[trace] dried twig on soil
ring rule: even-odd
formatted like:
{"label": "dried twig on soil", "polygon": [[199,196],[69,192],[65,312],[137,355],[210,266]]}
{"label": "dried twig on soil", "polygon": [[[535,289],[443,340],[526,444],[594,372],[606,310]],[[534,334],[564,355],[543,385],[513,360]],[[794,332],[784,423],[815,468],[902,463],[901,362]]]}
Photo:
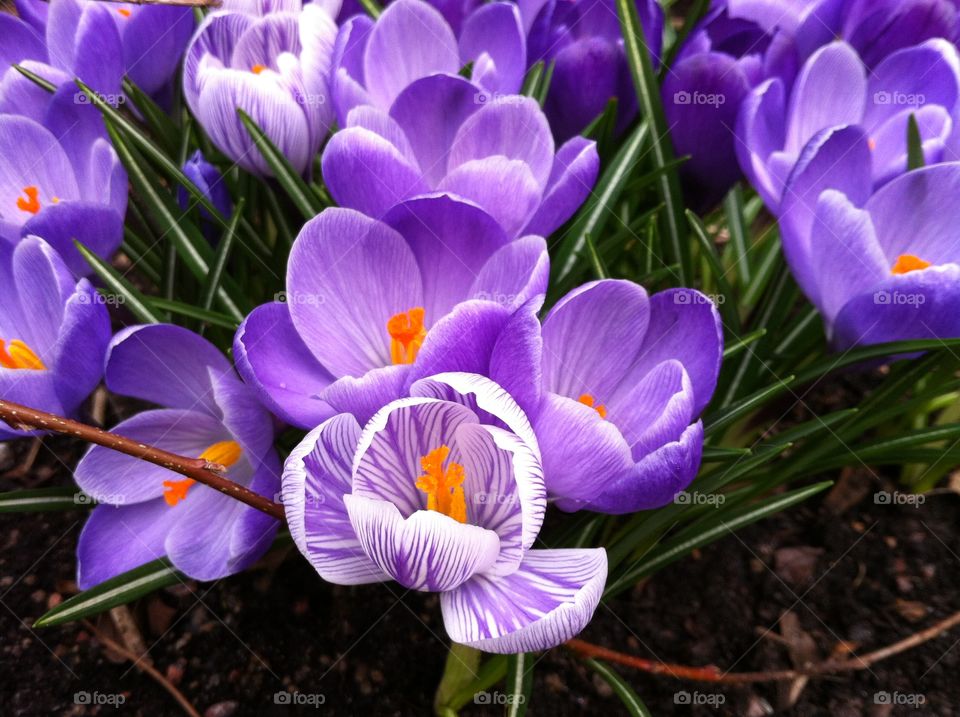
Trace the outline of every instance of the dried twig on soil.
{"label": "dried twig on soil", "polygon": [[814,677],[866,669],[878,662],[915,647],[935,638],[960,624],[960,612],[957,612],[926,629],[885,647],[858,657],[843,659],[829,659],[821,663],[801,669],[761,672],[726,673],[714,666],[694,667],[651,661],[592,644],[578,639],[568,640],[565,645],[580,656],[600,659],[634,668],[653,674],[662,674],[685,680],[725,684],[737,684],[794,680],[804,677]]}
{"label": "dried twig on soil", "polygon": [[111,639],[90,622],[84,621],[85,626],[89,629],[104,646],[130,660],[139,671],[143,672],[153,679],[170,694],[174,697],[186,713],[192,717],[202,717],[196,709],[177,687],[172,684],[166,677],[150,664],[123,645]]}
{"label": "dried twig on soil", "polygon": [[224,466],[197,458],[180,456],[98,428],[8,401],[0,400],[0,419],[15,429],[29,430],[39,429],[76,437],[160,466],[195,480],[280,520],[284,518],[284,507],[222,476]]}

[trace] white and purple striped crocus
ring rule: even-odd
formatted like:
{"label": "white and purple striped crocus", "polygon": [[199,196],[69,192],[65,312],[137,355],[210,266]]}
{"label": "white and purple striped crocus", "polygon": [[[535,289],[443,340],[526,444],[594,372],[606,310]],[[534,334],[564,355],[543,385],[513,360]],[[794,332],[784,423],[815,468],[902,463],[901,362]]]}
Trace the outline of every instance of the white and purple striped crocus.
{"label": "white and purple striped crocus", "polygon": [[57,250],[75,275],[90,274],[91,268],[72,244],[75,238],[100,257],[108,258],[121,243],[127,199],[127,176],[107,137],[101,117],[92,107],[75,104],[73,90],[68,86],[56,91],[43,124],[21,115],[0,114],[0,238],[14,244],[29,235],[40,236]]}
{"label": "white and purple striped crocus", "polygon": [[[103,371],[103,360],[110,337],[110,322],[106,306],[87,279],[76,280],[53,248],[37,237],[27,237],[15,245],[0,241],[0,397],[59,415],[72,415],[99,382]],[[0,440],[23,434],[0,428]]]}
{"label": "white and purple striped crocus", "polygon": [[[855,345],[912,339],[960,337],[960,219],[956,199],[960,194],[960,162],[948,162],[904,173],[884,186],[867,199],[828,188],[812,199],[811,232],[800,239],[784,237],[785,249],[795,278],[821,313],[834,347],[841,351]],[[857,183],[857,164],[849,159],[838,159],[838,171],[843,171],[853,187],[869,183],[861,162]],[[860,136],[860,145],[866,144],[866,137]]]}
{"label": "white and purple striped crocus", "polygon": [[867,162],[871,165],[870,181],[863,191],[874,189],[907,170],[909,118],[915,116],[927,165],[948,158],[948,143],[956,125],[960,92],[960,57],[954,44],[936,39],[892,53],[869,72],[852,46],[837,40],[812,53],[791,87],[775,77],[757,86],[744,102],[737,124],[737,151],[742,169],[769,207],[783,219],[793,204],[808,205],[796,211],[807,215],[812,205],[787,185],[811,181],[805,175],[814,175],[825,183],[831,182],[831,166],[849,149],[849,126],[859,127],[868,136]]}
{"label": "white and purple striped crocus", "polygon": [[625,280],[603,280],[582,286],[561,298],[542,323],[544,397],[533,423],[543,457],[546,488],[560,509],[571,511],[583,508],[599,512],[620,514],[659,507],[671,501],[697,475],[702,451],[703,429],[698,417],[711,398],[718,378],[723,349],[723,334],[718,312],[707,296],[690,289],[670,289],[649,297],[641,286]]}
{"label": "white and purple striped crocus", "polygon": [[604,549],[532,549],[543,520],[546,501],[537,441],[523,412],[503,389],[487,379],[473,374],[450,373],[419,380],[409,396],[383,407],[363,428],[351,415],[337,415],[312,430],[286,461],[283,476],[283,500],[291,535],[301,551],[325,581],[348,585],[394,580],[407,589],[439,592],[445,626],[452,641],[490,652],[513,653],[551,648],[574,636],[589,622],[602,594],[608,563]]}
{"label": "white and purple striped crocus", "polygon": [[240,119],[237,110],[241,109],[250,116],[299,172],[307,173],[332,120],[332,108],[328,96],[328,74],[337,28],[325,5],[312,3],[300,8],[300,3],[287,2],[274,8],[272,3],[243,3],[243,10],[223,10],[210,14],[201,25],[188,48],[184,62],[184,96],[191,110],[215,145],[231,159],[247,170],[263,176],[272,175],[269,166]]}
{"label": "white and purple striped crocus", "polygon": [[[542,60],[548,65],[553,64],[553,70],[546,99],[545,110],[556,138],[562,142],[580,133],[603,112],[611,99],[618,99],[618,129],[622,130],[637,114],[637,101],[628,66],[616,6],[614,0],[518,0],[525,27],[528,34],[528,61],[530,65]],[[657,0],[635,0],[648,51],[655,65],[659,63],[664,23],[663,11]]]}
{"label": "white and purple striped crocus", "polygon": [[[594,142],[576,136],[557,150],[546,117],[534,100],[510,93],[523,75],[524,63],[517,10],[510,4],[494,3],[483,6],[467,18],[459,43],[439,12],[421,0],[400,0],[390,5],[376,23],[359,16],[341,27],[334,64],[334,90],[342,129],[332,137],[322,157],[323,177],[337,203],[380,218],[399,201],[434,191],[447,192],[475,202],[496,218],[511,237],[527,234],[549,235],[576,211],[595,183],[600,163]],[[456,74],[466,58],[474,58],[472,81]],[[503,79],[508,66],[513,79]],[[471,50],[463,50],[469,38]]]}
{"label": "white and purple striped crocus", "polygon": [[272,411],[288,422],[309,430],[335,413],[351,412],[364,422],[390,400],[404,396],[410,383],[423,375],[424,366],[463,366],[459,359],[490,355],[504,324],[517,308],[545,291],[549,268],[545,241],[537,235],[511,241],[495,220],[474,205],[443,194],[404,201],[379,221],[348,209],[327,209],[305,225],[292,248],[288,264],[285,303],[276,302],[256,308],[243,323],[235,336],[234,353],[239,372]]}
{"label": "white and purple striped crocus", "polygon": [[[95,445],[83,456],[74,473],[78,486],[99,502],[82,531],[78,546],[78,584],[83,590],[145,563],[167,556],[175,567],[195,579],[213,580],[245,569],[267,550],[279,525],[276,520],[220,492],[164,468]],[[182,327],[157,324],[126,328],[113,338],[106,361],[105,380],[110,391],[162,406],[131,417],[112,428],[118,434],[177,454],[199,457],[223,467],[227,478],[271,499],[279,489],[280,461],[273,447],[274,430],[272,418],[237,375],[222,353],[206,340]]]}

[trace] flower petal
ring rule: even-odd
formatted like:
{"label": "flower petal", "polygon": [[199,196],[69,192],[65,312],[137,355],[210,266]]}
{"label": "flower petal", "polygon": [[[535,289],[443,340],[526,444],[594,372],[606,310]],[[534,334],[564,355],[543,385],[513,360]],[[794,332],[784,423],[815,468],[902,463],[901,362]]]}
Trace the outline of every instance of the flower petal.
{"label": "flower petal", "polygon": [[474,202],[491,214],[499,223],[510,238],[517,236],[533,216],[540,204],[542,189],[533,176],[528,165],[524,161],[498,156],[469,160],[455,167],[438,185],[439,190],[449,192]]}
{"label": "flower petal", "polygon": [[408,384],[411,371],[411,365],[393,365],[372,369],[360,377],[344,376],[336,380],[320,394],[321,399],[327,403],[337,412],[351,414],[364,425],[382,408],[389,403],[405,395],[405,388]]}
{"label": "flower petal", "polygon": [[533,217],[524,229],[522,233],[549,236],[577,211],[594,187],[599,171],[600,162],[595,142],[582,137],[574,137],[562,145],[555,156],[548,184],[539,208]]}
{"label": "flower petal", "polygon": [[493,93],[513,94],[520,90],[526,70],[526,43],[518,8],[513,3],[495,2],[482,6],[468,15],[459,34],[460,62],[465,65],[474,61],[473,81]]}

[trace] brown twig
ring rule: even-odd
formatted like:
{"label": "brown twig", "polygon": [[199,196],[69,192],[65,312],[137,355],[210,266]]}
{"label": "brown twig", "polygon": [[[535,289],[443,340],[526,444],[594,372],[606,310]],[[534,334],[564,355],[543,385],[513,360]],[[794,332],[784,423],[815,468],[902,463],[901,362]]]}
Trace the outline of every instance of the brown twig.
{"label": "brown twig", "polygon": [[814,677],[843,672],[863,670],[880,661],[915,647],[937,637],[960,624],[960,612],[957,612],[926,629],[885,647],[861,656],[841,660],[832,659],[801,669],[761,672],[726,673],[714,666],[694,667],[651,661],[592,644],[578,639],[569,640],[564,645],[581,656],[601,659],[630,667],[653,674],[662,674],[685,680],[725,684],[737,684],[794,680],[803,677]]}
{"label": "brown twig", "polygon": [[75,421],[0,399],[0,419],[15,429],[29,430],[39,429],[76,437],[81,439],[163,467],[210,487],[280,520],[284,518],[283,505],[274,502],[223,476],[224,466],[197,458],[186,457],[165,451],[107,431]]}
{"label": "brown twig", "polygon": [[111,650],[121,655],[132,662],[134,667],[151,677],[173,697],[190,717],[202,717],[196,709],[177,687],[172,684],[168,679],[149,663],[138,656],[125,646],[110,638],[94,625],[88,621],[84,621],[85,626],[93,633],[98,641]]}

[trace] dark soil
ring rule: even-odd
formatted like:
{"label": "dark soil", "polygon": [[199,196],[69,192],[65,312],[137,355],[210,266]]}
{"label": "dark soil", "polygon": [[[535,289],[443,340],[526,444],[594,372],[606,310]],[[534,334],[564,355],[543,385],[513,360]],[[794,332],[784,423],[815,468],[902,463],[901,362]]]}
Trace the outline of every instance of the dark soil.
{"label": "dark soil", "polygon": [[[785,612],[797,617],[789,641],[817,659],[855,649],[859,655],[899,640],[960,609],[960,527],[956,494],[932,495],[920,506],[875,504],[875,491],[893,488],[853,474],[840,492],[758,524],[658,573],[654,578],[599,609],[583,639],[639,656],[687,665],[714,665],[737,672],[791,668],[780,624]],[[402,591],[395,585],[343,588],[324,584],[294,549],[272,557],[252,571],[212,584],[187,583],[146,598],[132,608],[151,661],[205,717],[308,714],[359,715],[428,715],[447,649],[435,597]],[[0,712],[5,715],[184,714],[172,697],[153,679],[101,645],[88,627],[76,624],[34,631],[29,626],[50,607],[74,592],[74,549],[85,514],[80,511],[0,516]],[[785,689],[769,684],[724,689],[618,668],[656,715],[726,715],[867,716],[960,714],[960,633],[960,629],[859,672],[809,681],[791,708]],[[607,685],[563,648],[545,653],[536,665],[531,715],[622,714],[624,709]],[[0,490],[63,483],[66,473],[56,454],[68,465],[79,456],[72,443],[48,438],[34,466],[25,477],[9,477],[31,444],[24,440],[0,455]],[[122,694],[123,706],[75,704],[79,692],[116,700]],[[317,704],[276,705],[274,694],[294,691]],[[470,705],[464,715],[499,714],[503,709]],[[111,618],[103,615],[96,623],[101,631],[113,630]]]}

